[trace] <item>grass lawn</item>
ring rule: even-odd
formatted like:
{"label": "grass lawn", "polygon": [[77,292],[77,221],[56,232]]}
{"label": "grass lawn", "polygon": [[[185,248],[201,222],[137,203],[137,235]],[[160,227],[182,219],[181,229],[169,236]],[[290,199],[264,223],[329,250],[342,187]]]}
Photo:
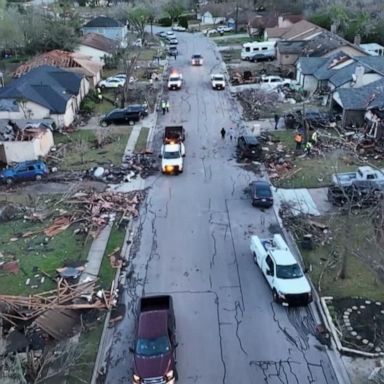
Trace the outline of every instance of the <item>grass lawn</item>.
{"label": "grass lawn", "polygon": [[143,152],[147,147],[147,143],[149,131],[149,128],[143,127],[142,127],[137,141],[135,147],[134,152],[137,153]]}
{"label": "grass lawn", "polygon": [[350,159],[342,150],[337,150],[325,154],[325,157],[311,158],[305,158],[294,157],[295,144],[294,139],[294,130],[287,130],[273,133],[289,151],[291,155],[290,159],[292,160],[296,169],[302,169],[291,178],[277,180],[273,182],[275,186],[287,188],[312,188],[326,186],[330,184],[332,174],[338,172],[345,172],[355,170],[360,164],[351,164]]}
{"label": "grass lawn", "polygon": [[66,383],[71,384],[75,384],[90,383],[99,346],[104,324],[105,312],[104,314],[100,313],[98,317],[98,321],[88,325],[89,329],[85,332],[82,332],[77,346],[81,354],[66,378]]}
{"label": "grass lawn", "polygon": [[119,247],[122,247],[125,235],[125,229],[119,229],[115,224],[112,229],[104,256],[101,266],[99,274],[100,283],[101,287],[107,290],[110,290],[111,284],[114,278],[116,273],[116,269],[111,266],[108,256],[113,250]]}
{"label": "grass lawn", "polygon": [[[378,265],[382,265],[384,257],[381,249],[377,246],[375,241],[371,219],[364,211],[358,211],[351,215],[336,216],[329,221],[332,238],[330,244],[323,247],[319,247],[312,251],[301,250],[306,266],[311,265],[312,269],[310,273],[311,279],[318,290],[319,277],[323,273],[321,281],[321,296],[332,296],[336,298],[351,297],[360,297],[382,301],[384,300],[384,283],[378,279],[377,275],[368,265],[367,259],[375,259]],[[340,270],[340,258],[345,251],[346,259],[345,278],[337,277]],[[330,264],[330,267],[323,271],[328,259],[336,260]],[[336,252],[336,257],[332,256],[332,251]]]}
{"label": "grass lawn", "polygon": [[[60,165],[60,170],[82,170],[89,169],[95,166],[99,166],[109,164],[120,164],[128,139],[133,127],[119,127],[117,131],[106,128],[100,128],[100,130],[79,130],[69,135],[64,135],[59,133],[55,133],[55,143],[68,143],[66,155]],[[98,149],[94,146],[97,135],[104,135],[106,134],[112,138],[112,143],[106,144],[101,148]]]}
{"label": "grass lawn", "polygon": [[230,37],[227,39],[213,39],[213,40],[218,46],[235,45],[239,45],[248,42],[253,42],[254,40],[253,38],[247,37],[238,37],[232,36],[234,37]]}
{"label": "grass lawn", "polygon": [[[28,231],[35,231],[47,227],[51,221],[47,219],[44,223],[34,223],[24,220],[16,220],[0,224],[0,237],[1,251],[7,261],[13,257],[19,260],[20,268],[19,273],[15,275],[0,271],[0,293],[6,294],[16,295],[50,290],[56,287],[56,283],[45,277],[44,283],[40,284],[41,274],[39,278],[34,277],[39,271],[43,271],[53,277],[56,277],[56,269],[62,267],[65,262],[77,262],[86,259],[90,245],[90,240],[86,244],[84,236],[72,234],[75,226],[68,227],[68,229],[56,236],[49,239],[42,233],[25,238],[21,238],[16,241],[9,241],[13,238]],[[30,287],[24,284],[29,277],[31,280]],[[37,288],[31,289],[31,285],[37,285]]]}

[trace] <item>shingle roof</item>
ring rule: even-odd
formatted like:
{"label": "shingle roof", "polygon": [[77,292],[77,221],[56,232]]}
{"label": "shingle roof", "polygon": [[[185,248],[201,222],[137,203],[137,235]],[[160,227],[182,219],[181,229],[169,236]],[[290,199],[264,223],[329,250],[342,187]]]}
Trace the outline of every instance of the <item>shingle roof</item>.
{"label": "shingle roof", "polygon": [[362,56],[360,57],[356,57],[355,59],[366,67],[367,67],[379,73],[384,75],[384,57],[380,56]]}
{"label": "shingle roof", "polygon": [[91,75],[95,75],[102,69],[102,65],[91,60],[91,57],[78,53],[69,52],[60,50],[54,50],[36,56],[26,63],[19,66],[16,70],[12,76],[16,78],[21,76],[29,71],[33,68],[38,67],[42,65],[49,65],[66,68],[77,68],[82,70],[87,76]]}
{"label": "shingle roof", "polygon": [[292,25],[287,32],[283,35],[283,39],[289,40],[290,39],[301,39],[304,34],[312,33],[311,34],[316,32],[318,30],[322,30],[318,26],[305,20],[302,20]]}
{"label": "shingle roof", "polygon": [[318,68],[324,64],[328,59],[327,58],[315,57],[300,57],[298,61],[298,64],[299,62],[301,68],[301,72],[305,75],[314,75],[314,74]]}
{"label": "shingle roof", "polygon": [[287,41],[283,40],[277,42],[277,47],[280,53],[283,54],[299,54],[299,55],[303,53],[305,48],[307,44],[307,41],[296,40],[294,41]]}
{"label": "shingle roof", "polygon": [[111,27],[122,27],[123,25],[118,21],[112,18],[103,16],[100,16],[93,19],[84,25],[83,28],[91,28],[102,27],[106,28]]}
{"label": "shingle roof", "polygon": [[115,40],[106,37],[100,34],[94,33],[88,33],[82,38],[81,43],[83,45],[91,47],[110,54],[115,54],[117,51],[119,47],[119,42]]}
{"label": "shingle roof", "polygon": [[365,86],[358,88],[340,88],[338,92],[342,105],[345,110],[364,110],[376,108],[384,107],[384,79],[379,80]]}
{"label": "shingle roof", "polygon": [[335,74],[339,71],[346,67],[348,62],[351,64],[355,61],[352,58],[343,52],[338,52],[333,55],[327,58],[323,65],[322,65],[314,72],[314,76],[319,80],[328,80]]}
{"label": "shingle roof", "polygon": [[47,65],[44,65],[33,69],[21,77],[12,81],[9,85],[0,89],[0,99],[18,99],[23,98],[45,107],[53,113],[65,113],[67,101],[73,96],[78,94],[81,82],[83,76],[79,74],[66,71],[59,68]]}

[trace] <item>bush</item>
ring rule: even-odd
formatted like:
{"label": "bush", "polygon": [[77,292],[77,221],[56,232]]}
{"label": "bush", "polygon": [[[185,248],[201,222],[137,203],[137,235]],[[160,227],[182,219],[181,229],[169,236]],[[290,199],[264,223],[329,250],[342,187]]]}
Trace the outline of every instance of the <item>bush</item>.
{"label": "bush", "polygon": [[161,26],[165,27],[169,27],[172,26],[172,21],[170,17],[163,17],[159,19],[158,18],[158,22]]}
{"label": "bush", "polygon": [[83,100],[81,103],[80,108],[80,113],[83,114],[92,114],[95,109],[95,102],[92,97],[91,97],[87,95]]}

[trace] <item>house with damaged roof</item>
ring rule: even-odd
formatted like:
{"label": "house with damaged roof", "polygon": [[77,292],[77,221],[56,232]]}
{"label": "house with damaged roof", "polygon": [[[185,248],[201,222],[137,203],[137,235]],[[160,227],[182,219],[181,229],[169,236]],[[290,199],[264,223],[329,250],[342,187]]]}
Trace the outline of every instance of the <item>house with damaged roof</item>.
{"label": "house with damaged roof", "polygon": [[83,99],[89,90],[89,83],[84,75],[48,65],[43,65],[32,69],[20,77],[11,81],[8,85],[0,89],[0,119],[12,120],[19,119],[37,119],[52,118],[57,127],[65,127],[71,125]]}
{"label": "house with damaged roof", "polygon": [[343,125],[348,126],[353,125],[357,127],[361,127],[366,124],[368,129],[368,134],[377,139],[384,137],[384,78],[355,89],[351,88],[341,88],[334,92],[332,102],[332,108],[341,112]]}
{"label": "house with damaged roof", "polygon": [[322,93],[333,92],[340,88],[348,88],[355,89],[367,85],[384,77],[384,57],[367,56],[353,57],[343,52],[339,52],[329,57],[303,57],[299,59],[297,66],[297,75],[296,79],[303,89],[311,93],[318,91]]}
{"label": "house with damaged roof", "polygon": [[107,57],[110,58],[114,56],[118,53],[120,46],[119,41],[111,39],[97,33],[88,33],[83,36],[79,45],[75,51],[88,56],[94,61],[98,63],[105,64],[105,60]]}
{"label": "house with damaged roof", "polygon": [[78,73],[85,76],[91,86],[95,87],[101,79],[101,71],[104,64],[93,61],[91,57],[83,54],[59,50],[53,50],[36,56],[29,61],[21,65],[14,71],[13,76],[15,78],[19,78],[32,69],[44,65],[49,65],[62,68],[68,71]]}

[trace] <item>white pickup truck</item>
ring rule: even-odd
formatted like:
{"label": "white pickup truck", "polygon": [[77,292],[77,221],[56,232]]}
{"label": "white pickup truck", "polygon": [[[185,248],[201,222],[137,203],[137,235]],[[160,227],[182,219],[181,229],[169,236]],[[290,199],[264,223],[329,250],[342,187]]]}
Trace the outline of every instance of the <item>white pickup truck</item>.
{"label": "white pickup truck", "polygon": [[225,76],[222,74],[212,74],[211,77],[211,84],[213,89],[224,90],[225,88]]}
{"label": "white pickup truck", "polygon": [[181,87],[183,82],[183,78],[181,73],[171,73],[168,80],[168,89],[170,90],[174,90],[181,89]]}
{"label": "white pickup truck", "polygon": [[184,144],[181,142],[174,144],[163,144],[161,148],[161,169],[162,173],[167,174],[177,174],[182,173],[184,169],[183,158],[185,155],[185,149]]}
{"label": "white pickup truck", "polygon": [[352,185],[356,181],[374,181],[381,184],[384,183],[384,175],[383,170],[378,170],[373,168],[369,166],[360,166],[355,172],[337,173],[332,175],[332,183],[339,186],[343,187],[347,187]]}
{"label": "white pickup truck", "polygon": [[271,75],[269,76],[262,76],[260,82],[260,89],[262,89],[268,91],[272,91],[282,86],[295,85],[298,83],[294,80],[285,78],[281,78],[280,76],[275,76]]}
{"label": "white pickup truck", "polygon": [[311,287],[300,266],[291,252],[280,234],[274,234],[273,238],[261,239],[257,236],[252,236],[251,241],[250,248],[254,258],[255,263],[258,265],[272,290],[274,302],[275,301],[284,305],[297,304],[301,305],[310,303],[312,300],[312,292]]}

